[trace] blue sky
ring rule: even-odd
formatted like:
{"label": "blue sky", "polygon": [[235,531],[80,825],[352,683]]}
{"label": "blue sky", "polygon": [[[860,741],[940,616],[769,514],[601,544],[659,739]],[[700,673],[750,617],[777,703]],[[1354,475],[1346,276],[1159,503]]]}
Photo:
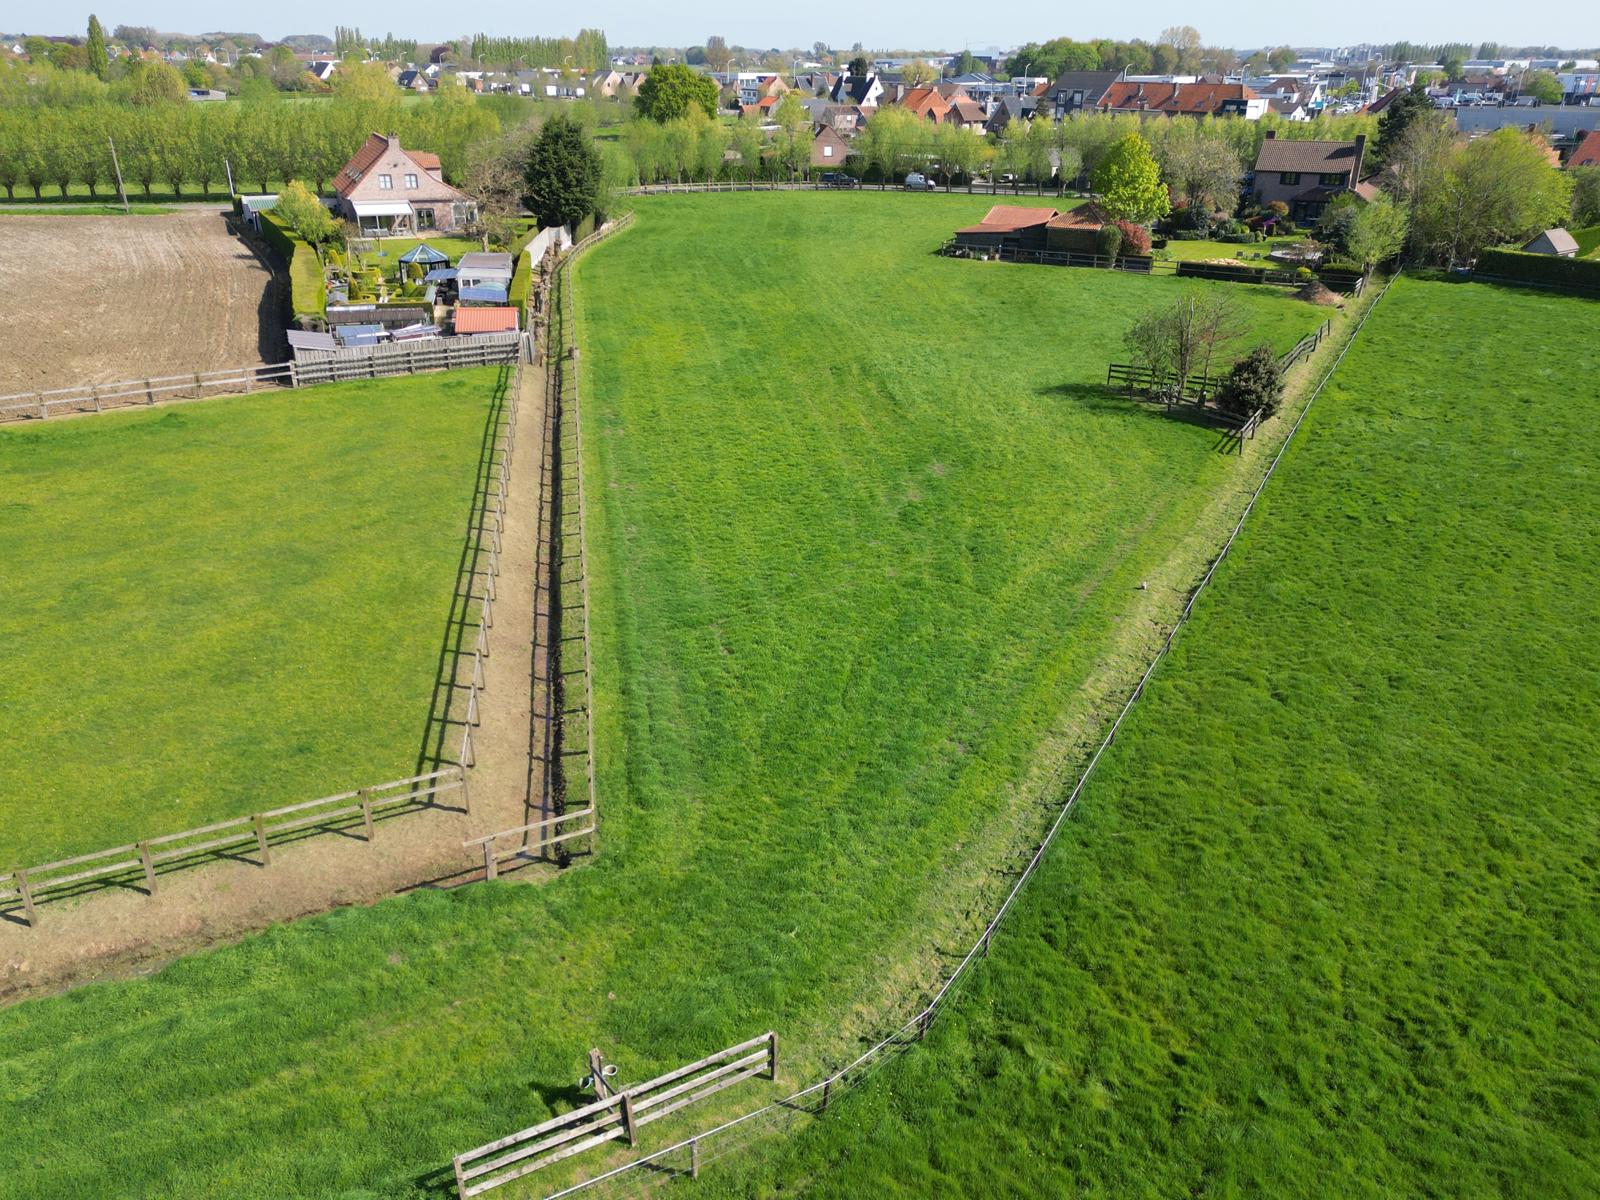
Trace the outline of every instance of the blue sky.
{"label": "blue sky", "polygon": [[91,10],[110,28],[121,22],[189,32],[244,28],[270,38],[309,32],[330,33],[333,22],[358,25],[364,32],[443,40],[478,31],[506,34],[571,34],[579,24],[603,28],[613,44],[694,44],[719,33],[732,44],[787,47],[821,40],[845,48],[858,40],[868,47],[908,46],[982,49],[1059,36],[1156,39],[1163,26],[1194,23],[1208,42],[1243,47],[1278,44],[1337,45],[1365,41],[1491,41],[1576,47],[1600,44],[1600,24],[1594,4],[1571,0],[1522,5],[1476,0],[1344,0],[1337,4],[1198,6],[1191,0],[1149,0],[1135,7],[1067,7],[1035,2],[995,8],[965,0],[819,0],[803,5],[752,5],[746,0],[702,0],[668,5],[627,0],[591,0],[578,12],[497,0],[457,7],[459,28],[428,0],[393,0],[382,6],[344,6],[321,0],[285,0],[262,6],[223,5],[192,0],[142,0],[125,8],[97,0],[94,4],[58,3],[42,9],[8,5],[0,25],[41,23],[27,32],[64,33],[83,29]]}

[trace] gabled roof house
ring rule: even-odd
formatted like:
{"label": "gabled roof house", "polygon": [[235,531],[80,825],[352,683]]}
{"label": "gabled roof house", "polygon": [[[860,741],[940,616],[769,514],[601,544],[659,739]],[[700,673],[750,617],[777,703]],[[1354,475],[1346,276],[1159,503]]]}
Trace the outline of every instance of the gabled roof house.
{"label": "gabled roof house", "polygon": [[1277,138],[1275,130],[1268,130],[1258,155],[1254,169],[1253,194],[1260,205],[1280,201],[1286,204],[1293,219],[1303,222],[1315,221],[1332,200],[1344,193],[1358,193],[1365,146],[1365,135],[1359,135],[1352,141],[1324,141]]}
{"label": "gabled roof house", "polygon": [[440,160],[436,154],[403,149],[397,136],[373,132],[334,178],[339,212],[355,222],[364,235],[405,234],[430,230],[447,231],[459,229],[477,220],[476,202],[443,181]]}

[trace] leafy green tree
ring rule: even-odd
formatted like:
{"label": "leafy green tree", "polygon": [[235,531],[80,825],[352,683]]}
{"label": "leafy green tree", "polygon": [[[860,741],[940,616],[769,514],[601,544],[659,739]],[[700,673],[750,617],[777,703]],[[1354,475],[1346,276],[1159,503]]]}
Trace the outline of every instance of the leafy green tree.
{"label": "leafy green tree", "polygon": [[1564,90],[1558,78],[1552,72],[1544,70],[1528,71],[1521,80],[1520,89],[1521,94],[1535,97],[1543,105],[1560,105],[1564,99]]}
{"label": "leafy green tree", "polygon": [[1546,143],[1517,129],[1506,128],[1464,144],[1454,144],[1441,172],[1426,182],[1413,219],[1419,245],[1433,257],[1449,265],[1471,260],[1481,249],[1520,240],[1566,220],[1571,212],[1572,179],[1550,164]]}
{"label": "leafy green tree", "polygon": [[1238,202],[1244,166],[1239,154],[1211,123],[1186,120],[1167,123],[1161,127],[1164,135],[1154,148],[1164,178],[1172,193],[1186,203],[1231,212]]}
{"label": "leafy green tree", "polygon": [[104,30],[96,15],[91,14],[88,23],[86,47],[88,70],[98,78],[105,80],[109,66],[109,59],[106,47]]}
{"label": "leafy green tree", "polygon": [[1131,221],[1144,222],[1164,216],[1170,209],[1168,193],[1160,178],[1160,171],[1148,143],[1137,133],[1131,133],[1114,143],[1093,173],[1091,185],[1103,208],[1113,216]]}
{"label": "leafy green tree", "polygon": [[851,77],[864,77],[872,74],[871,64],[868,58],[863,54],[858,53],[849,61],[848,72]]}
{"label": "leafy green tree", "polygon": [[563,225],[576,226],[597,210],[603,178],[603,165],[592,141],[581,127],[563,116],[559,116],[546,123],[532,145],[525,174],[525,205],[537,218],[541,227]]}
{"label": "leafy green tree", "polygon": [[275,215],[303,240],[314,246],[333,240],[338,232],[340,226],[326,206],[321,203],[301,181],[291,179],[280,193]]}
{"label": "leafy green tree", "polygon": [[1409,230],[1409,222],[1406,210],[1383,195],[1359,207],[1345,239],[1345,249],[1349,256],[1362,264],[1365,271],[1398,255],[1406,243]]}
{"label": "leafy green tree", "polygon": [[1317,239],[1334,247],[1341,253],[1349,253],[1349,237],[1363,204],[1360,198],[1352,194],[1346,194],[1337,197],[1327,205],[1316,224]]}
{"label": "leafy green tree", "polygon": [[813,141],[810,114],[793,91],[784,94],[774,109],[773,118],[779,128],[777,135],[779,159],[792,180],[808,171]]}
{"label": "leafy green tree", "polygon": [[1573,185],[1572,208],[1572,223],[1575,229],[1600,224],[1600,167],[1582,167],[1570,171]]}
{"label": "leafy green tree", "polygon": [[661,124],[682,117],[691,105],[699,106],[709,118],[717,115],[718,90],[715,80],[682,64],[668,64],[652,68],[640,84],[635,100],[636,112]]}
{"label": "leafy green tree", "polygon": [[135,64],[119,86],[119,91],[126,102],[135,106],[146,106],[186,102],[187,90],[182,78],[176,70],[164,62],[141,62]]}

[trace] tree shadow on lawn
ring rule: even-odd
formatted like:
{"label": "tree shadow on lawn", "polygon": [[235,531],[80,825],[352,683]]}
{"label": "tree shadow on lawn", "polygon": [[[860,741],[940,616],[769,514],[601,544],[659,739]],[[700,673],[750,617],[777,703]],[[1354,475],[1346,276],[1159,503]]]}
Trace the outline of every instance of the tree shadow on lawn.
{"label": "tree shadow on lawn", "polygon": [[446,745],[453,731],[458,737],[465,719],[469,687],[461,683],[461,669],[476,647],[481,586],[474,587],[475,580],[487,571],[489,561],[488,502],[495,489],[493,482],[502,452],[501,442],[509,418],[508,395],[514,373],[512,366],[504,366],[496,383],[481,439],[473,495],[437,664],[434,688],[416,762],[416,774],[426,773],[456,762],[452,748]]}
{"label": "tree shadow on lawn", "polygon": [[1095,383],[1064,383],[1047,386],[1038,390],[1040,396],[1063,398],[1074,402],[1084,411],[1104,415],[1177,421],[1206,429],[1219,435],[1212,449],[1219,453],[1231,453],[1238,449],[1238,439],[1235,431],[1220,423],[1214,413],[1186,404],[1170,409],[1161,402],[1140,397],[1132,397],[1107,385]]}

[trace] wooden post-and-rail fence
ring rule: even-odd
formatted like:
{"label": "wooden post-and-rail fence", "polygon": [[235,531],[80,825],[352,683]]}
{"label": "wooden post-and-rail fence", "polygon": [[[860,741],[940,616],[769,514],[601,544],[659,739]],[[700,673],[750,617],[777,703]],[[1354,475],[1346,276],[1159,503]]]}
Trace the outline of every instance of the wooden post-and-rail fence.
{"label": "wooden post-and-rail fence", "polygon": [[262,867],[270,865],[273,844],[316,831],[349,831],[359,823],[368,842],[374,841],[376,819],[424,807],[438,807],[438,797],[458,794],[462,811],[470,811],[467,782],[463,768],[453,765],[437,771],[394,780],[309,801],[270,809],[216,823],[0,874],[0,911],[22,910],[30,926],[37,927],[36,905],[48,896],[57,897],[101,886],[131,883],[154,895],[159,874],[209,860],[252,853]]}
{"label": "wooden post-and-rail fence", "polygon": [[258,391],[510,363],[528,355],[525,334],[507,333],[421,340],[368,347],[350,347],[336,351],[303,353],[298,360],[276,364],[254,365],[4,395],[0,397],[0,423],[152,405],[163,402],[252,393]]}
{"label": "wooden post-and-rail fence", "polygon": [[603,1079],[595,1079],[600,1098],[572,1111],[456,1155],[452,1160],[458,1200],[468,1200],[563,1160],[606,1143],[624,1140],[636,1147],[640,1128],[740,1083],[759,1077],[777,1079],[778,1036],[770,1031],[655,1078],[611,1093]]}

